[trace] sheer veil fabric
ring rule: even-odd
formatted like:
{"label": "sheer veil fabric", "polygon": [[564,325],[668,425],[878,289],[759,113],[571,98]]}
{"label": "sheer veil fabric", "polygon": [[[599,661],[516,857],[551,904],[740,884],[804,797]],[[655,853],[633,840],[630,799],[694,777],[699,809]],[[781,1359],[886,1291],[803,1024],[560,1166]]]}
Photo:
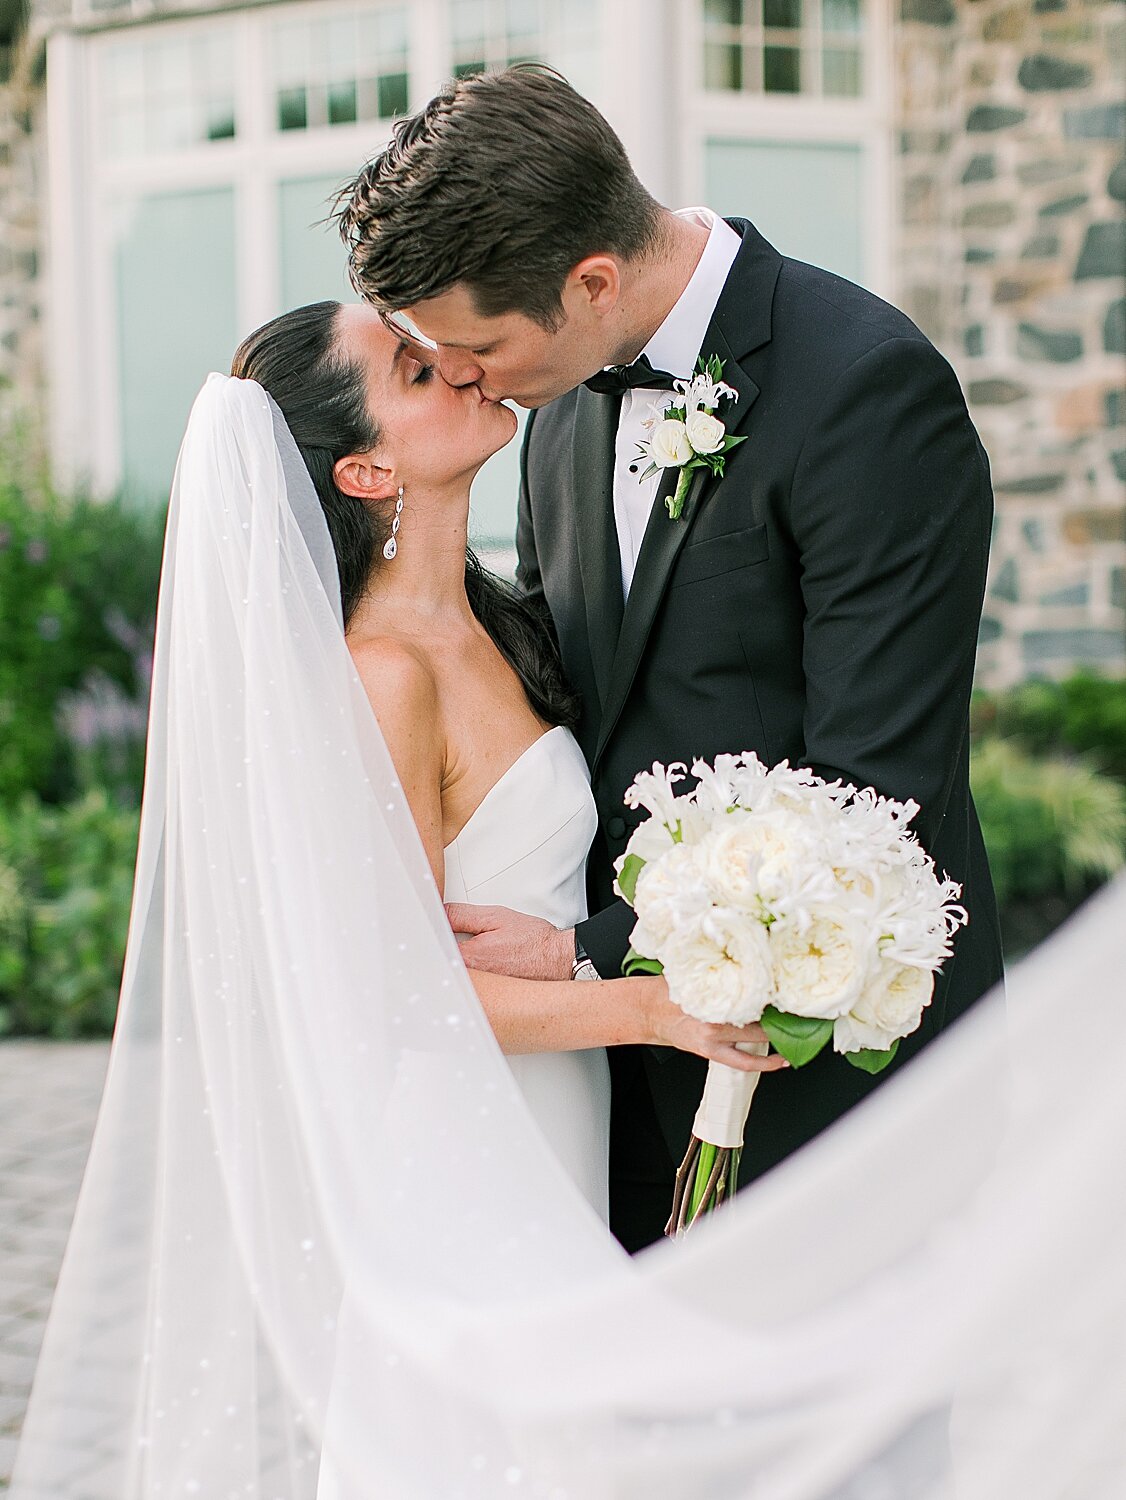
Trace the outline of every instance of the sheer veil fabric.
{"label": "sheer veil fabric", "polygon": [[1126,1282],[1119,1270],[1126,1233],[1126,1094],[1118,1079],[1126,1041],[1119,958],[1126,889],[1120,882],[1012,977],[1008,1004],[993,996],[851,1115],[685,1241],[627,1259],[541,1140],[468,982],[386,749],[344,643],[332,550],[312,487],[276,408],[255,383],[210,376],[192,411],[173,487],[162,585],[143,815],[127,964],[105,1095],[12,1479],[14,1500],[309,1499],[332,1490],[332,1500],[700,1500],[1111,1499],[1126,1473]]}

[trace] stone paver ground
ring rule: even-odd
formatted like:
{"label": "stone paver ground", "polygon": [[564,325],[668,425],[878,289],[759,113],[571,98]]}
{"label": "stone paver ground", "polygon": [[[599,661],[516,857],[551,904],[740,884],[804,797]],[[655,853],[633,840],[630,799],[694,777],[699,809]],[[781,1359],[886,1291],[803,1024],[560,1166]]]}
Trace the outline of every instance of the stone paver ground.
{"label": "stone paver ground", "polygon": [[109,1044],[8,1041],[0,1043],[0,1491],[6,1491],[40,1344],[81,1181],[108,1062]]}

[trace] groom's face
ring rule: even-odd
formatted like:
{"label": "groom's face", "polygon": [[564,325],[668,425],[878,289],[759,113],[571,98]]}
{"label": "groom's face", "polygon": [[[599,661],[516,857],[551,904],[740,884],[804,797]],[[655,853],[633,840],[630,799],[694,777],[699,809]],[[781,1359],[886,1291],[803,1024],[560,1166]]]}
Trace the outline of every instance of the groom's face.
{"label": "groom's face", "polygon": [[405,310],[407,318],[436,346],[436,356],[442,376],[453,386],[477,385],[488,400],[511,400],[526,408],[539,408],[574,388],[606,363],[603,353],[604,320],[580,289],[563,288],[563,320],[557,330],[549,330],[518,311],[488,317],[478,310],[472,292],[461,283],[442,294]]}

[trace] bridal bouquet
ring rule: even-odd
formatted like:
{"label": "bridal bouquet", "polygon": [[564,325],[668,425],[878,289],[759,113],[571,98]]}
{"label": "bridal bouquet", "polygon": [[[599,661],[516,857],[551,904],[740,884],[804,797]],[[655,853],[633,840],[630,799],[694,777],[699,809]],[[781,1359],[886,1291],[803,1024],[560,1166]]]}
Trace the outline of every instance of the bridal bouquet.
{"label": "bridal bouquet", "polygon": [[[932,996],[935,973],[952,952],[953,933],[967,921],[956,882],[943,880],[907,825],[920,809],[915,802],[900,802],[781,763],[769,769],[752,753],[694,762],[695,791],[678,796],[675,789],[688,773],[681,763],[639,774],[625,794],[626,805],[649,810],[616,864],[616,889],[637,913],[624,972],[664,973],[672,1001],[700,1021],[738,1025],[759,1022],[773,1046],[794,1066],[804,1066],[829,1044],[855,1066],[875,1074],[892,1061],[900,1039],[916,1029]],[[688,1151],[679,1171],[667,1234],[677,1236],[734,1190],[745,1126],[758,1076],[712,1062]],[[743,1050],[765,1053],[768,1047],[748,1042]]]}

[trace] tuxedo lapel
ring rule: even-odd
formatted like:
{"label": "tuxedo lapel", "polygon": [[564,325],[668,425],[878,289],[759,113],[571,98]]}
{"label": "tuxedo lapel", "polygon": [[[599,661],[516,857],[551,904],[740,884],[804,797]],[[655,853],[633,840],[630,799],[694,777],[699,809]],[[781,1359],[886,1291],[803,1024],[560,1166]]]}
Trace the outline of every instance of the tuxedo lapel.
{"label": "tuxedo lapel", "polygon": [[[679,519],[671,520],[665,502],[675,489],[679,470],[665,469],[645,531],[630,592],[625,607],[607,688],[602,693],[602,718],[594,763],[598,760],[616,724],[631,687],[672,570],[703,501],[719,481],[708,469],[696,470]],[[702,350],[707,355],[717,354],[723,363],[722,379],[736,391],[736,399],[728,398],[719,411],[728,433],[736,436],[759,393],[759,387],[744,372],[732,354],[724,332],[713,317]]]}
{"label": "tuxedo lapel", "polygon": [[583,389],[578,389],[572,447],[572,489],[580,571],[582,582],[590,653],[600,701],[604,706],[623,617],[623,591],[613,498],[614,452],[621,399]]}

